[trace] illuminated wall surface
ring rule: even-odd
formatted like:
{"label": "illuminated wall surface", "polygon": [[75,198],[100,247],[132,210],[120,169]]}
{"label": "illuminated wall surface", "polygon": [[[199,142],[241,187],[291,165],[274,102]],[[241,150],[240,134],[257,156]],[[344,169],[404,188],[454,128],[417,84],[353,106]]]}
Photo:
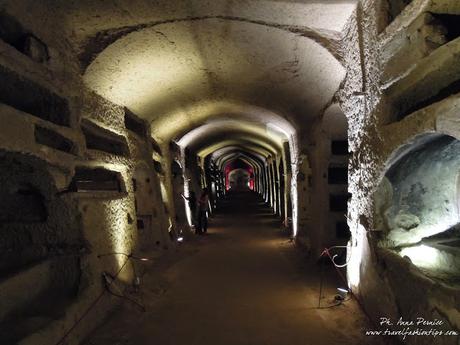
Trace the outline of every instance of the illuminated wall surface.
{"label": "illuminated wall surface", "polygon": [[[65,309],[46,329],[32,328],[25,345],[47,345],[78,319],[105,288],[105,276],[114,275],[122,286],[132,287],[137,278],[130,254],[149,250],[152,257],[175,252],[179,242],[193,236],[194,210],[187,198],[209,187],[211,216],[230,188],[250,188],[268,204],[283,230],[315,261],[325,247],[347,243],[347,283],[375,322],[383,315],[442,317],[451,328],[460,329],[459,247],[460,98],[460,9],[458,0],[314,0],[290,1],[222,0],[204,1],[166,0],[68,1],[4,0],[0,6],[0,322],[37,300],[41,294],[61,301],[61,292],[73,295]],[[113,300],[107,299],[75,334],[76,343],[113,309]],[[411,345],[432,345],[420,338],[408,340]],[[13,344],[26,334],[11,334]]]}

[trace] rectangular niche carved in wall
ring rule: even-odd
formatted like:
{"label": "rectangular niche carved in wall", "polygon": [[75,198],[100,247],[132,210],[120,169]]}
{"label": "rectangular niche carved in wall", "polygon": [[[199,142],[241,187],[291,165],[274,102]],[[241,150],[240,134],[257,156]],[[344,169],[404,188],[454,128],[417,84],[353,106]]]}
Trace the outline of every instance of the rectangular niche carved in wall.
{"label": "rectangular niche carved in wall", "polygon": [[75,154],[75,146],[73,142],[69,139],[54,131],[50,129],[38,126],[35,126],[35,141],[38,143],[66,153]]}
{"label": "rectangular niche carved in wall", "polygon": [[330,211],[335,212],[346,212],[347,210],[348,195],[346,194],[332,195],[332,193],[329,197],[329,207]]}
{"label": "rectangular niche carved in wall", "polygon": [[86,146],[88,149],[97,150],[112,154],[126,157],[129,156],[129,151],[127,143],[125,137],[114,133],[95,124],[87,120],[83,120],[82,125],[82,130],[85,137],[86,142]]}
{"label": "rectangular niche carved in wall", "polygon": [[346,140],[334,140],[332,141],[331,142],[331,153],[334,155],[347,155],[349,154],[348,147],[348,141]]}
{"label": "rectangular niche carved in wall", "polygon": [[141,137],[146,137],[147,132],[145,122],[141,119],[139,118],[127,108],[125,108],[124,124],[127,129],[133,132]]}
{"label": "rectangular niche carved in wall", "polygon": [[378,32],[381,32],[399,16],[399,14],[414,0],[379,0],[379,8],[380,12],[378,18]]}
{"label": "rectangular niche carved in wall", "polygon": [[336,225],[336,237],[340,239],[349,239],[351,236],[351,234],[348,226],[346,222],[344,221],[340,222],[337,222]]}
{"label": "rectangular niche carved in wall", "polygon": [[12,183],[0,188],[0,193],[1,199],[0,206],[0,223],[44,223],[47,219],[47,211],[44,198],[39,191],[30,186],[25,184],[21,185],[16,185]]}
{"label": "rectangular niche carved in wall", "polygon": [[347,184],[348,182],[348,171],[347,167],[329,167],[328,170],[328,183],[331,184]]}
{"label": "rectangular niche carved in wall", "polygon": [[159,155],[159,156],[163,156],[162,155],[161,149],[158,143],[152,138],[151,137],[151,142],[150,140],[152,147],[153,151]]}
{"label": "rectangular niche carved in wall", "polygon": [[164,173],[161,163],[155,160],[153,160],[153,165],[155,172],[161,175],[164,175]]}
{"label": "rectangular niche carved in wall", "polygon": [[50,59],[49,58],[48,47],[38,38],[27,30],[13,17],[4,12],[0,12],[0,39],[10,45],[23,54],[28,56],[37,62],[43,63]]}
{"label": "rectangular niche carved in wall", "polygon": [[[414,103],[411,107],[407,108],[407,99],[405,98],[398,101],[395,105],[397,114],[398,114],[397,119],[399,121],[403,119],[409,115],[430,105],[443,100],[448,97],[456,94],[460,92],[460,79],[453,82],[445,87],[441,89],[433,96],[426,99],[422,99]],[[414,99],[418,99],[415,96]]]}
{"label": "rectangular niche carved in wall", "polygon": [[84,192],[107,191],[123,192],[122,178],[120,173],[102,168],[77,167],[69,189],[74,192]]}
{"label": "rectangular niche carved in wall", "polygon": [[67,100],[48,90],[42,86],[34,82],[23,77],[12,71],[0,66],[0,97],[0,102],[24,112],[61,126],[70,126],[70,120],[71,116]]}

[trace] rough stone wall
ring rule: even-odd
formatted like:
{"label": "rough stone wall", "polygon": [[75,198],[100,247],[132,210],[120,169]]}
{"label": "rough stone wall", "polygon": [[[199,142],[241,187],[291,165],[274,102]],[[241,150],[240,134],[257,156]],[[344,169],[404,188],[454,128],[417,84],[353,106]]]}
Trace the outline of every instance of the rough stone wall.
{"label": "rough stone wall", "polygon": [[[442,2],[441,8],[447,12],[457,11],[454,3],[449,1],[413,1],[379,34],[379,24],[381,20],[381,2],[365,0],[359,3],[355,16],[351,19],[344,36],[344,58],[347,68],[347,78],[339,94],[341,106],[349,121],[349,142],[352,153],[349,168],[349,192],[353,194],[348,209],[349,223],[352,233],[349,252],[348,277],[350,285],[371,317],[377,322],[382,315],[396,320],[401,316],[406,320],[413,320],[419,317],[443,320],[445,329],[459,330],[459,290],[425,276],[419,268],[396,254],[380,248],[377,244],[382,235],[378,230],[378,220],[374,216],[374,210],[379,208],[375,198],[378,186],[394,157],[403,154],[415,139],[422,134],[438,132],[458,136],[458,113],[456,109],[458,101],[455,92],[448,98],[439,97],[430,102],[428,98],[444,87],[443,75],[454,66],[445,62],[457,53],[456,41],[427,52],[425,46],[419,46],[426,42],[415,37],[412,43],[423,53],[407,55],[407,60],[400,61],[400,68],[388,68],[384,65],[394,57],[407,42],[401,38],[417,34],[413,26],[422,25],[421,33],[429,32],[431,23],[421,18],[427,11],[436,10]],[[419,109],[399,119],[401,90],[407,94],[412,105],[424,102]],[[432,344],[431,337],[411,337],[404,340],[410,344]],[[436,338],[438,344],[455,344],[455,337]],[[388,80],[392,80],[392,85],[388,87]],[[391,46],[398,48],[391,52]]]}
{"label": "rough stone wall", "polygon": [[[111,103],[85,89],[80,78],[80,66],[69,44],[60,34],[61,21],[45,22],[43,3],[38,2],[25,9],[20,2],[5,4],[5,13],[19,23],[20,29],[29,33],[26,45],[19,48],[8,36],[0,41],[0,71],[8,82],[2,86],[0,109],[0,150],[41,159],[50,177],[49,188],[64,193],[61,197],[67,205],[63,212],[71,218],[82,217],[71,234],[74,241],[84,247],[78,261],[78,270],[82,271],[76,298],[67,308],[65,316],[47,324],[46,329],[23,340],[22,344],[48,344],[73,326],[74,321],[102,290],[101,272],[115,273],[124,263],[123,256],[110,255],[100,259],[97,255],[114,252],[130,252],[139,247],[132,179],[140,163],[148,170],[151,177],[157,220],[164,248],[174,246],[166,227],[176,227],[176,204],[184,205],[177,195],[181,182],[173,189],[171,165],[173,158],[181,159],[176,152],[171,152],[169,143],[160,143],[163,155],[154,154],[149,140],[132,133],[125,128],[123,107]],[[459,73],[459,43],[457,39],[448,42],[437,22],[425,12],[460,14],[458,2],[451,0],[414,0],[386,27],[382,27],[382,1],[362,0],[343,33],[341,52],[337,52],[348,72],[336,97],[349,122],[348,138],[352,155],[349,165],[349,190],[352,196],[348,206],[348,221],[352,234],[349,253],[348,277],[354,292],[361,300],[367,312],[376,320],[381,316],[402,316],[408,320],[422,315],[428,319],[442,318],[450,328],[459,329],[459,291],[427,277],[414,265],[392,252],[376,246],[381,236],[377,230],[375,193],[394,156],[402,154],[415,138],[421,134],[438,132],[460,138],[459,99],[455,83]],[[322,156],[326,150],[319,130],[317,148],[302,132],[302,141],[292,146],[293,205],[297,216],[299,241],[310,247],[312,237],[315,249],[320,249],[322,236],[308,236],[324,228],[324,213],[313,212],[314,194],[328,195],[323,184],[316,184],[315,179],[321,179],[324,171]],[[68,190],[76,167],[106,168],[118,172],[122,178],[120,191],[80,193]],[[52,114],[27,114],[25,105],[20,109],[14,85],[25,85],[43,93],[53,106],[38,108],[51,109]],[[127,152],[122,155],[88,149],[81,126],[84,121],[89,121],[100,130],[102,140],[112,133],[106,145],[126,145]],[[11,292],[29,277],[51,276],[60,270],[42,263],[0,284],[0,290]],[[72,338],[77,342],[93,324],[107,313],[114,301],[107,299],[74,332]],[[62,100],[67,101],[69,120],[63,121],[52,111],[62,107]],[[157,176],[153,165],[152,154],[162,163],[164,174]],[[132,272],[128,269],[121,273],[121,280],[128,285],[132,283]],[[71,232],[67,222],[51,226],[66,228]],[[12,311],[25,301],[17,304],[8,304]],[[33,97],[34,92],[25,92],[22,96]]]}
{"label": "rough stone wall", "polygon": [[[154,168],[152,145],[148,137],[142,137],[126,129],[124,122],[124,108],[107,101],[85,89],[81,80],[78,61],[68,43],[60,34],[62,26],[58,19],[51,24],[42,22],[47,16],[39,14],[45,9],[38,3],[27,10],[19,3],[2,4],[1,13],[18,24],[21,32],[28,32],[30,43],[19,48],[6,36],[0,37],[0,70],[8,79],[3,85],[0,107],[0,121],[1,177],[8,178],[8,157],[18,156],[17,161],[36,162],[40,168],[26,173],[27,166],[18,166],[23,170],[23,176],[30,175],[17,189],[22,193],[28,192],[22,185],[32,186],[45,200],[47,222],[24,225],[1,224],[1,238],[12,238],[1,242],[2,265],[8,262],[8,243],[15,243],[15,248],[26,248],[29,254],[21,256],[29,259],[27,267],[8,267],[9,276],[2,276],[0,287],[0,304],[9,306],[0,314],[0,328],[7,325],[8,311],[17,312],[35,295],[31,293],[28,300],[19,295],[17,291],[31,291],[31,281],[37,293],[49,290],[49,286],[62,287],[69,286],[68,290],[72,298],[63,306],[60,315],[44,315],[48,307],[36,308],[38,317],[29,335],[22,329],[15,333],[17,342],[34,345],[56,343],[75,323],[104,289],[102,273],[116,274],[127,258],[122,255],[97,256],[115,252],[136,253],[140,247],[138,233],[132,180],[139,165],[143,165],[151,182],[152,196],[156,217],[155,230],[162,243],[160,251],[174,245],[167,233],[169,222],[161,197],[159,178]],[[119,190],[97,190],[79,191],[80,186],[71,186],[75,170],[82,167],[111,170],[120,174]],[[102,319],[120,300],[106,295],[64,342],[68,344],[77,344],[98,320]],[[126,146],[126,154],[120,155],[87,148],[87,141],[80,125],[89,121],[100,133],[105,147],[122,144]],[[120,272],[119,281],[126,287],[130,286],[134,279],[130,264]],[[68,105],[68,121],[61,121],[64,115],[57,106]],[[33,236],[11,237],[12,233],[24,233],[30,230]],[[69,261],[65,254],[71,252],[75,259]],[[12,179],[1,184],[14,187]],[[27,107],[27,101],[34,103],[34,108]],[[19,329],[24,320],[16,320]],[[7,211],[5,217],[13,217]],[[22,92],[18,85],[25,88]]]}

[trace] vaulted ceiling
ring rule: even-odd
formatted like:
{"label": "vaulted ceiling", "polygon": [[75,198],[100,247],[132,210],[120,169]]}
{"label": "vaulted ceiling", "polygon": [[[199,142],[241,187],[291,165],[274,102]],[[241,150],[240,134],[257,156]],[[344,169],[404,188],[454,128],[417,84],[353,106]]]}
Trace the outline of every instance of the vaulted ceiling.
{"label": "vaulted ceiling", "polygon": [[113,102],[127,107],[141,117],[152,123],[152,135],[159,141],[179,140],[190,131],[204,125],[207,143],[204,137],[187,139],[198,151],[206,150],[206,146],[219,149],[218,139],[244,139],[260,146],[258,140],[266,134],[266,144],[275,150],[295,131],[304,131],[327,108],[345,76],[345,71],[340,61],[342,29],[356,7],[356,0],[211,0],[207,1],[139,0],[96,1],[92,0],[51,0],[46,3],[29,1],[35,12],[51,16],[49,20],[60,27],[76,53],[84,82],[89,88]]}

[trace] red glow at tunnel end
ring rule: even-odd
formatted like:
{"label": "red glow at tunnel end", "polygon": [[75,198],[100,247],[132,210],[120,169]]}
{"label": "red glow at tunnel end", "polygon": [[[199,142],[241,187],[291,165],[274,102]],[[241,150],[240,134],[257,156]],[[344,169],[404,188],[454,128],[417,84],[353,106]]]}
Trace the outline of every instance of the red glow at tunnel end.
{"label": "red glow at tunnel end", "polygon": [[248,187],[250,190],[254,190],[255,183],[254,178],[254,168],[246,163],[238,160],[237,160],[230,162],[226,165],[224,169],[225,177],[225,188],[227,192],[231,189],[229,176],[232,171],[237,169],[241,169],[245,170],[248,174],[250,178],[249,179]]}

